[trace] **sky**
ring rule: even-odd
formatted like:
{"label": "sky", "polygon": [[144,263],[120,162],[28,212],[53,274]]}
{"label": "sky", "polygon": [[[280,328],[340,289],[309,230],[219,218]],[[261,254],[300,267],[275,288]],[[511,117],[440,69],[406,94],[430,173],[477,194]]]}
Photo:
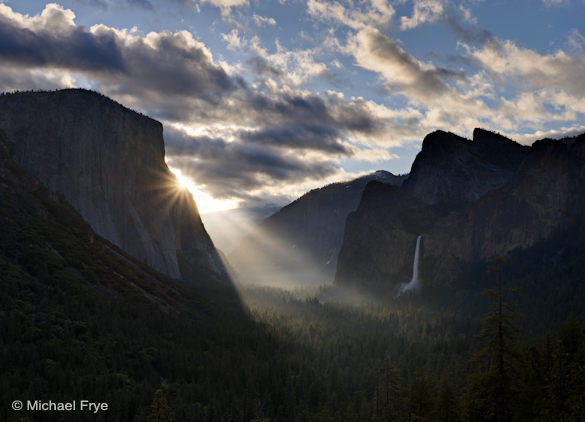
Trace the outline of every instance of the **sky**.
{"label": "sky", "polygon": [[408,172],[426,134],[440,128],[470,138],[475,127],[497,131],[525,145],[544,137],[560,137],[585,132],[585,0],[337,0],[64,0],[54,3],[27,0],[0,1],[0,91],[78,87],[96,90],[163,123],[167,164],[193,193],[202,213],[286,204],[310,189],[382,169],[401,175]]}

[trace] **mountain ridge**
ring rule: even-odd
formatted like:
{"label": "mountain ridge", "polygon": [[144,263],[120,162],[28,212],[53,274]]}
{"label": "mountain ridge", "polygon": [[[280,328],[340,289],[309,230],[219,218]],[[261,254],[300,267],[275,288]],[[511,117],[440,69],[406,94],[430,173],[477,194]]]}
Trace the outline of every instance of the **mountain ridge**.
{"label": "mountain ridge", "polygon": [[475,201],[488,191],[503,186],[516,170],[526,155],[527,147],[518,144],[500,135],[481,129],[474,129],[473,140],[469,140],[449,132],[439,131],[432,132],[424,138],[421,150],[414,160],[408,179],[404,183],[404,187],[415,196],[429,204],[435,204],[442,201]]}
{"label": "mountain ridge", "polygon": [[[339,256],[336,280],[337,285],[367,285],[395,289],[410,279],[416,236],[422,235],[421,272],[426,286],[449,286],[463,273],[465,268],[511,252],[519,248],[527,248],[572,225],[583,221],[585,217],[585,194],[583,186],[585,182],[585,136],[581,135],[570,142],[547,140],[536,141],[531,147],[523,147],[504,137],[477,129],[474,133],[476,139],[490,142],[487,149],[481,145],[484,156],[472,156],[477,153],[472,150],[474,142],[443,132],[428,135],[411,173],[401,189],[382,188],[378,185],[368,184],[357,210],[349,216],[343,245]],[[420,168],[423,163],[438,155],[440,160],[426,168]],[[494,151],[509,151],[513,153],[504,154],[499,163],[493,161],[498,158]],[[437,150],[432,148],[444,141]],[[487,168],[490,161],[495,165]]]}

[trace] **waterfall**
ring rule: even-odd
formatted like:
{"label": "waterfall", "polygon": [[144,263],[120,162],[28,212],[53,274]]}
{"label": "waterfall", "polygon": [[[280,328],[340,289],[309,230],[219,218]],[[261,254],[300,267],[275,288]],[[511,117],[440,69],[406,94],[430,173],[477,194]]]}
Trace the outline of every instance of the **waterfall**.
{"label": "waterfall", "polygon": [[419,285],[419,267],[420,247],[420,243],[423,235],[418,235],[416,242],[416,244],[413,265],[412,278],[410,282],[402,286],[400,294],[412,290],[418,289]]}

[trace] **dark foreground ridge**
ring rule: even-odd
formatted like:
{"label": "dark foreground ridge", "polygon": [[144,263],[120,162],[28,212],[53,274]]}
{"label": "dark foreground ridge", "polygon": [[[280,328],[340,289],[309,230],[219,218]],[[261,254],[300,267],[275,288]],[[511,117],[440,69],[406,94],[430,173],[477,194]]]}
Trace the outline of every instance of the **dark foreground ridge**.
{"label": "dark foreground ridge", "polygon": [[[7,402],[0,405],[0,420],[65,422],[92,421],[145,421],[152,412],[151,405],[158,389],[165,389],[165,397],[172,396],[173,411],[178,421],[195,420],[232,420],[232,415],[239,413],[246,422],[255,417],[255,397],[267,397],[269,389],[278,388],[267,379],[263,386],[245,386],[232,378],[245,380],[262,371],[275,347],[269,336],[249,318],[238,300],[227,287],[213,290],[187,287],[147,266],[97,234],[61,196],[52,192],[17,163],[13,156],[14,146],[0,130],[0,311],[0,394]],[[48,402],[69,402],[83,400],[109,404],[106,412],[11,411],[9,402],[15,399]]]}

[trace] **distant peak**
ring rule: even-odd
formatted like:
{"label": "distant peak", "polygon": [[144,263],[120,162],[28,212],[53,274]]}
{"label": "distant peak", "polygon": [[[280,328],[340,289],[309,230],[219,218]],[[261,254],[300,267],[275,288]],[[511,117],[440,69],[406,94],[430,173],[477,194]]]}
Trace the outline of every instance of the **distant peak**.
{"label": "distant peak", "polygon": [[367,177],[380,178],[384,178],[392,177],[396,176],[392,173],[388,171],[384,170],[377,170],[367,176]]}
{"label": "distant peak", "polygon": [[506,143],[516,143],[508,138],[500,134],[480,128],[475,128],[473,134],[473,141],[476,143],[483,143],[488,142],[495,143],[493,142]]}
{"label": "distant peak", "polygon": [[454,140],[468,142],[468,140],[454,133],[441,130],[434,130],[436,131],[430,133],[426,135],[423,142],[427,141],[442,140],[446,139],[450,140]]}
{"label": "distant peak", "polygon": [[422,150],[440,151],[446,149],[450,149],[454,148],[461,147],[470,143],[470,141],[451,132],[446,132],[441,130],[437,130],[425,136],[422,146]]}

